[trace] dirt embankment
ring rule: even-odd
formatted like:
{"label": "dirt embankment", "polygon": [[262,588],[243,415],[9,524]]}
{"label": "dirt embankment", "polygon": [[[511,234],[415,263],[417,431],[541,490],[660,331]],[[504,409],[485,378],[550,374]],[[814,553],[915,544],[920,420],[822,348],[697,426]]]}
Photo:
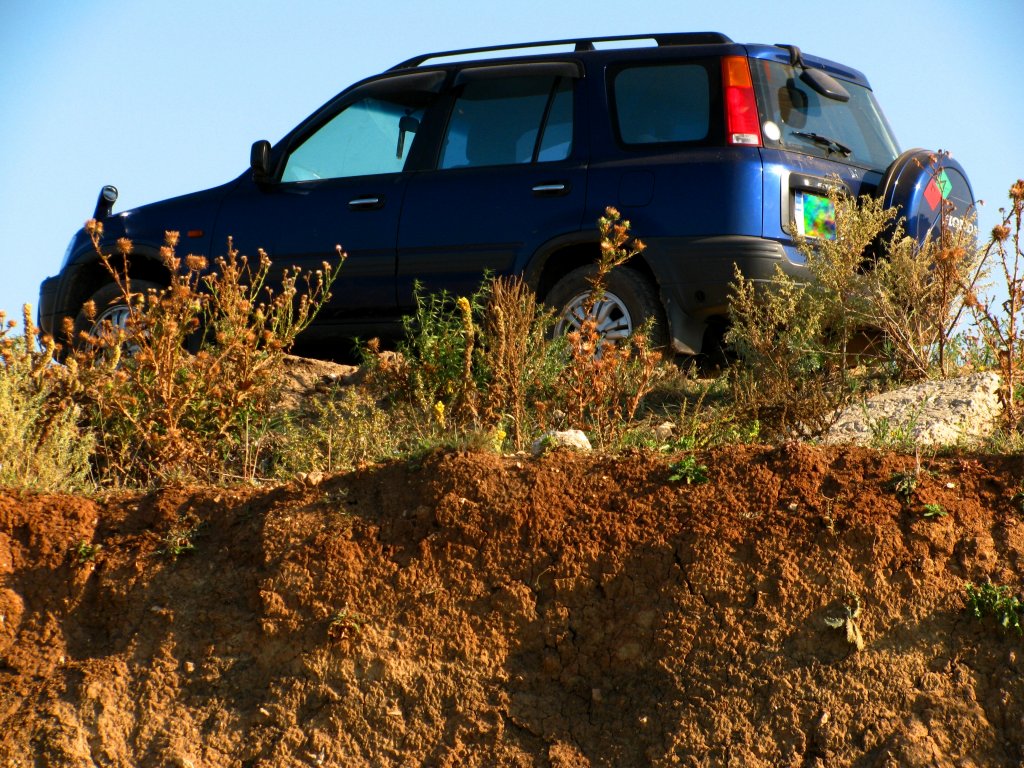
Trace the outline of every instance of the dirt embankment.
{"label": "dirt embankment", "polygon": [[[1021,639],[966,615],[963,583],[988,579],[1020,589],[1024,518],[1014,497],[1022,480],[1021,459],[961,458],[928,463],[907,502],[888,486],[894,473],[914,468],[914,458],[795,444],[775,449],[731,447],[703,456],[712,482],[694,486],[669,482],[666,461],[638,454],[614,459],[561,454],[534,460],[438,453],[414,465],[395,463],[329,479],[317,487],[286,487],[268,491],[172,490],[102,501],[0,493],[0,766],[165,766],[276,768],[295,766],[1018,766],[1024,761],[1024,683]],[[865,649],[859,652],[824,619],[840,615],[859,596]],[[946,516],[924,518],[923,503],[942,504]],[[192,550],[172,556],[188,539],[168,534],[194,530]]]}

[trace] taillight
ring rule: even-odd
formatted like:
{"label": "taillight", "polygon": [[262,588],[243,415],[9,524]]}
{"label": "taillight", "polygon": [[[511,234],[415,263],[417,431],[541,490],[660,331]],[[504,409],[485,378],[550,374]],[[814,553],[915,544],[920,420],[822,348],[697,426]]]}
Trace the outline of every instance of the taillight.
{"label": "taillight", "polygon": [[734,145],[762,146],[762,140],[755,96],[748,61],[745,56],[727,56],[722,59],[723,82],[726,110],[726,131],[727,143]]}

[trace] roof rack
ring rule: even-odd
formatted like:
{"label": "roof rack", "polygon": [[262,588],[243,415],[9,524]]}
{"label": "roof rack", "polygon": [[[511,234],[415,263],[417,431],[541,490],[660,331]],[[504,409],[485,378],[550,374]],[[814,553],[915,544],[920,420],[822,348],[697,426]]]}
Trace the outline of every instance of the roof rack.
{"label": "roof rack", "polygon": [[564,45],[574,45],[576,52],[590,51],[595,50],[594,43],[636,40],[654,40],[658,46],[693,45],[732,43],[732,39],[722,33],[712,32],[690,32],[688,33],[663,33],[565,39],[514,44],[509,44],[462,49],[422,54],[406,60],[392,67],[392,70],[421,66],[424,62],[434,59],[445,58],[473,54]]}

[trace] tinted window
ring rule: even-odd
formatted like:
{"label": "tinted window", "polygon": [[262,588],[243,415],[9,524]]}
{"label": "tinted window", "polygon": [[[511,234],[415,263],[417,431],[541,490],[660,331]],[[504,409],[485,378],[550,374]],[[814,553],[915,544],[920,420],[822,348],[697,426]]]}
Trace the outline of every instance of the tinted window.
{"label": "tinted window", "polygon": [[440,167],[447,168],[515,164],[566,159],[570,153],[572,136],[572,80],[543,76],[485,79],[467,82],[456,100],[445,137]]}
{"label": "tinted window", "polygon": [[640,144],[699,141],[707,137],[710,126],[710,85],[706,68],[696,64],[666,65],[635,67],[622,70],[615,77],[613,83],[615,110],[621,140],[627,144]]}
{"label": "tinted window", "polygon": [[569,154],[571,147],[573,128],[572,114],[573,110],[572,87],[572,82],[568,80],[563,80],[554,95],[551,108],[548,115],[538,153],[537,161],[551,161],[565,159]]}
{"label": "tinted window", "polygon": [[[799,73],[791,66],[769,60],[753,60],[751,71],[761,106],[765,144],[883,171],[898,155],[897,145],[870,89],[844,80],[843,85],[850,94],[850,101],[842,102],[820,95],[799,78]],[[809,134],[830,139],[849,149],[849,156],[826,146],[823,139],[814,140]]]}
{"label": "tinted window", "polygon": [[400,101],[387,101],[375,98],[366,98],[347,107],[294,150],[288,158],[282,178],[286,182],[304,181],[398,172],[404,167],[423,109]]}

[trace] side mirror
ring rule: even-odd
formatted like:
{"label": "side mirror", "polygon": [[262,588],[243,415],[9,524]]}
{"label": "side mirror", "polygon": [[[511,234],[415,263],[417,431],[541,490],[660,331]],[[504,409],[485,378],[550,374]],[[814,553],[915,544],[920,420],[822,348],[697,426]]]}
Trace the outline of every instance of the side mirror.
{"label": "side mirror", "polygon": [[118,197],[118,190],[113,185],[106,185],[101,189],[93,216],[96,221],[102,221],[111,215],[114,204]]}
{"label": "side mirror", "polygon": [[800,79],[807,84],[814,90],[825,97],[836,101],[845,102],[849,101],[851,95],[840,82],[824,71],[819,69],[805,68],[800,75]]}
{"label": "side mirror", "polygon": [[269,142],[265,140],[260,140],[253,143],[250,154],[250,166],[252,170],[254,180],[258,182],[268,181],[270,177],[270,156],[271,146]]}

